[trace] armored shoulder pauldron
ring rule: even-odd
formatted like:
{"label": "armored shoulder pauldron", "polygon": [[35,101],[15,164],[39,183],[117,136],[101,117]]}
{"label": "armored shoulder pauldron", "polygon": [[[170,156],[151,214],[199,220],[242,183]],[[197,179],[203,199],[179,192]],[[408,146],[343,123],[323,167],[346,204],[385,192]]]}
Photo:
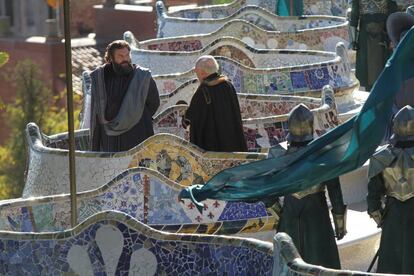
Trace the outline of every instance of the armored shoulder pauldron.
{"label": "armored shoulder pauldron", "polygon": [[414,161],[411,154],[414,150],[412,149],[394,149],[397,156],[394,162],[389,166],[383,170],[383,176],[386,189],[386,194],[395,198],[401,201],[405,201],[413,197],[414,197]]}

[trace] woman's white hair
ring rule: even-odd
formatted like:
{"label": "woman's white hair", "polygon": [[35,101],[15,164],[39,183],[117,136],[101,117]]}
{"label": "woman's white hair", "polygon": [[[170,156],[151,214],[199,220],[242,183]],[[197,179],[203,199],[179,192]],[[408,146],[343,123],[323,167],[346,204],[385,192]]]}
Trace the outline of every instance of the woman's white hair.
{"label": "woman's white hair", "polygon": [[215,58],[213,56],[209,55],[205,55],[203,56],[202,56],[197,59],[195,67],[204,71],[208,74],[210,74],[217,73],[219,70],[219,65]]}

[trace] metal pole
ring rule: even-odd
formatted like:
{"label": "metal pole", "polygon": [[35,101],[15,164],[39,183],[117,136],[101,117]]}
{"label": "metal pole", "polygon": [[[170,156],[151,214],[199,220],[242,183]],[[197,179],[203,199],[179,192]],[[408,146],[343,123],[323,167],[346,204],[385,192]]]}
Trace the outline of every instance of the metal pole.
{"label": "metal pole", "polygon": [[75,148],[74,127],[73,104],[72,72],[72,67],[71,46],[70,23],[70,4],[69,0],[64,0],[64,23],[65,45],[66,76],[67,92],[67,104],[68,122],[69,144],[69,165],[70,187],[71,209],[71,224],[73,228],[77,223],[77,207],[76,182],[75,159]]}

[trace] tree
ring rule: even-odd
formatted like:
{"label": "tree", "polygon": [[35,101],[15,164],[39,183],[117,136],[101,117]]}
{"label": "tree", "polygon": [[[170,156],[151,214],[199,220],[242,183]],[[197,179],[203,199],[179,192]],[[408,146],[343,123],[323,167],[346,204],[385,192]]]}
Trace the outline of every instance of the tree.
{"label": "tree", "polygon": [[0,148],[0,199],[15,197],[20,197],[24,186],[24,175],[26,167],[27,149],[25,130],[27,123],[34,122],[39,125],[40,129],[46,133],[54,133],[66,131],[67,127],[67,122],[66,109],[62,107],[62,100],[64,99],[65,91],[54,96],[42,80],[40,67],[31,60],[24,60],[17,63],[13,70],[5,77],[15,86],[15,102],[1,105],[0,107],[5,111],[6,124],[11,132],[8,140],[4,146]]}
{"label": "tree", "polygon": [[9,58],[8,54],[4,52],[0,52],[0,67],[1,67],[7,62]]}

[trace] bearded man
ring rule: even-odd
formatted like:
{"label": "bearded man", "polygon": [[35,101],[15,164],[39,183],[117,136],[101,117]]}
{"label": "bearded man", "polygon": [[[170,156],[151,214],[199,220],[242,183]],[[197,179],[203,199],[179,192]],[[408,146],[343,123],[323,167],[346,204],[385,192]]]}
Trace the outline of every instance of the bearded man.
{"label": "bearded man", "polygon": [[126,151],[134,147],[146,139],[154,134],[152,123],[152,118],[160,104],[159,94],[155,83],[149,70],[131,63],[130,48],[129,44],[123,40],[116,40],[109,44],[106,49],[105,58],[106,63],[94,70],[91,74],[91,101],[90,146],[92,151],[115,152]]}

